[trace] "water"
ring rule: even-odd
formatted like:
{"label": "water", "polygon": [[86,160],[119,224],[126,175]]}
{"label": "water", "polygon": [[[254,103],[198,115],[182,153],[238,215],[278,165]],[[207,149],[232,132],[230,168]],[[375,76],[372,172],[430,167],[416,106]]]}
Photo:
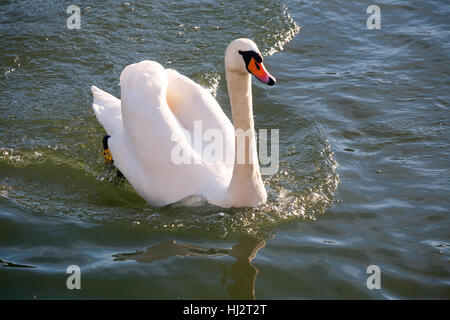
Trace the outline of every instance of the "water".
{"label": "water", "polygon": [[[449,165],[449,22],[450,5],[444,1],[395,1],[381,4],[381,30],[366,30],[367,3],[350,1],[186,1],[145,3],[114,1],[81,6],[81,30],[66,29],[66,8],[73,3],[54,1],[2,1],[0,9],[0,297],[34,299],[59,298],[115,298],[202,299],[255,298],[259,299],[336,298],[400,299],[405,298],[450,298]],[[145,59],[155,60],[186,75],[208,88],[230,117],[223,62],[224,49],[231,40],[243,36],[253,39],[264,53],[267,69],[279,80],[272,89],[254,81],[254,107],[256,128],[280,129],[280,170],[264,180],[270,200],[261,208],[224,210],[210,207],[190,208],[178,205],[155,209],[140,198],[127,183],[119,183],[100,156],[103,129],[97,122],[91,107],[91,83],[120,97],[119,76],[125,65]],[[68,290],[66,268],[75,263],[82,271],[82,290]],[[369,290],[366,285],[368,265],[378,265],[381,270],[381,290]]]}

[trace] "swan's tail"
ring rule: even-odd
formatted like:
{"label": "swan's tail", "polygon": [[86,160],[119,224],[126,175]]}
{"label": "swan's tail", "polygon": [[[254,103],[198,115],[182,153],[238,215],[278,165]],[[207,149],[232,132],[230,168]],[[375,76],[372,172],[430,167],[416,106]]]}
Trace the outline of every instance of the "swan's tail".
{"label": "swan's tail", "polygon": [[121,102],[120,100],[108,93],[100,89],[95,86],[91,86],[91,90],[93,94],[93,109],[99,122],[103,125],[108,135],[112,135],[117,131],[122,129],[122,123]]}
{"label": "swan's tail", "polygon": [[[102,124],[107,133],[107,134],[103,139],[103,149],[102,153],[106,163],[113,165],[114,163],[111,152],[108,145],[108,139],[117,132],[122,130],[122,124],[121,101],[108,93],[92,85],[91,90],[93,94],[93,109],[99,122]],[[117,177],[121,178],[125,176],[117,169]]]}

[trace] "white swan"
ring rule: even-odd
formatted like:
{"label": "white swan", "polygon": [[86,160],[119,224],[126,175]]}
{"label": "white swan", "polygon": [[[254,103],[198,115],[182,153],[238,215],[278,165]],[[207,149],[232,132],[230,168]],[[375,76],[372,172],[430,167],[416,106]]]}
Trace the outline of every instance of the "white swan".
{"label": "white swan", "polygon": [[[121,101],[93,85],[91,89],[94,97],[93,108],[98,120],[103,126],[109,136],[108,145],[116,166],[140,195],[153,205],[162,206],[182,200],[190,196],[200,196],[212,204],[223,207],[245,207],[256,206],[265,202],[268,197],[261,178],[257,155],[254,128],[250,72],[261,81],[270,85],[275,84],[275,79],[267,72],[262,63],[262,55],[253,41],[241,38],[233,41],[227,48],[225,54],[226,79],[230,98],[234,127],[217,102],[208,91],[188,78],[171,69],[165,69],[157,62],[145,61],[127,66],[120,76]],[[213,153],[216,157],[212,160],[203,158],[205,148],[199,150],[191,139],[194,134],[195,126],[200,124],[204,133],[209,129],[213,129],[222,135],[223,149]],[[175,163],[173,158],[179,150],[188,159],[195,159],[192,163]],[[248,140],[238,139],[234,133],[241,129],[247,130]],[[245,150],[245,161],[238,161],[239,150]],[[232,157],[230,161],[226,161],[224,154]]]}

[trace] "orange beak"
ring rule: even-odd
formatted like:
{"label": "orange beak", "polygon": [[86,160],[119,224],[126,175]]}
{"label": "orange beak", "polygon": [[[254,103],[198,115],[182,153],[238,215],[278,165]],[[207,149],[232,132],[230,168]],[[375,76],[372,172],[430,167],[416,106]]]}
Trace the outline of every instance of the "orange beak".
{"label": "orange beak", "polygon": [[259,63],[252,57],[247,67],[248,71],[255,76],[258,80],[271,86],[275,84],[276,80],[273,76],[272,77],[265,68],[262,62],[260,63]]}

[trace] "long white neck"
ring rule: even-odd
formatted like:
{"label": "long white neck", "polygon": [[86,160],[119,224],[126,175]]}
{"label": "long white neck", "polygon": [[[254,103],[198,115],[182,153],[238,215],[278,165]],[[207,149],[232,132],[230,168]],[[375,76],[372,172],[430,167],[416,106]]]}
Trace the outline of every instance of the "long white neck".
{"label": "long white neck", "polygon": [[243,74],[226,71],[227,84],[231,105],[233,122],[236,134],[235,143],[235,155],[233,173],[232,177],[225,199],[227,206],[232,207],[249,207],[258,205],[265,202],[267,198],[267,194],[263,183],[261,177],[257,153],[253,115],[252,98],[251,79],[250,74]]}

